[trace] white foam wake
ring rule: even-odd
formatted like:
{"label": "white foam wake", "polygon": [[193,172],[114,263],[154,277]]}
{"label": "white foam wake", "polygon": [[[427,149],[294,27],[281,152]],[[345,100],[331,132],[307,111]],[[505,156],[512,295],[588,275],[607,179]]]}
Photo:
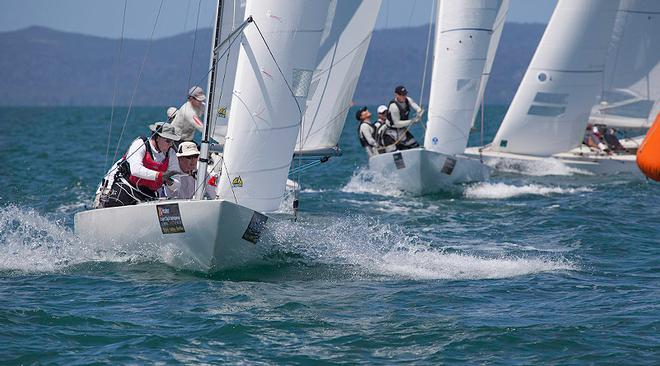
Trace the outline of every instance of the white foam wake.
{"label": "white foam wake", "polygon": [[359,168],[352,176],[350,180],[341,190],[342,192],[349,193],[367,193],[376,195],[391,196],[402,196],[403,192],[391,179],[384,176],[380,173],[365,168]]}
{"label": "white foam wake", "polygon": [[15,206],[0,207],[0,271],[43,272],[51,272],[61,270],[71,266],[89,262],[136,262],[155,261],[169,263],[179,259],[180,253],[165,245],[146,243],[138,249],[119,243],[113,246],[90,242],[84,242],[59,220],[53,220],[31,209],[26,209]]}
{"label": "white foam wake", "polygon": [[500,171],[535,176],[570,176],[575,174],[590,175],[594,175],[587,171],[568,166],[558,159],[550,158],[532,161],[524,160],[516,160],[503,158],[486,161],[486,164]]}
{"label": "white foam wake", "polygon": [[468,198],[485,199],[506,199],[519,196],[530,195],[538,195],[547,196],[553,194],[573,194],[583,192],[591,192],[592,188],[583,187],[573,188],[551,187],[532,184],[520,186],[510,185],[502,183],[479,183],[479,184],[468,186],[464,192],[464,196]]}
{"label": "white foam wake", "polygon": [[[525,257],[519,257],[502,251],[492,254],[492,245],[488,243],[483,244],[489,248],[487,256],[480,254],[477,246],[472,253],[464,250],[447,252],[441,247],[424,242],[417,237],[406,233],[399,225],[383,224],[369,217],[354,216],[341,218],[326,218],[320,222],[281,222],[272,227],[269,234],[280,245],[311,262],[332,265],[348,265],[356,267],[368,274],[382,275],[424,280],[435,279],[488,279],[521,276],[543,272],[566,270],[575,270],[576,266],[551,252],[543,252],[543,257],[531,257],[529,252],[525,253]],[[558,257],[553,259],[545,256]]]}

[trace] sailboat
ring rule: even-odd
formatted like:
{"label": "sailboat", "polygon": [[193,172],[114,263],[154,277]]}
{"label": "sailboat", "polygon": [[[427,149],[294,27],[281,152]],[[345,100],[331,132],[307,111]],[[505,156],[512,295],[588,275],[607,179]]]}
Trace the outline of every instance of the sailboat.
{"label": "sailboat", "polygon": [[[213,39],[208,90],[213,94],[222,88],[224,75],[218,66],[223,55],[221,34],[230,34],[223,42],[232,42],[239,34],[242,38],[236,63],[235,79],[230,107],[229,123],[224,138],[224,156],[218,188],[218,199],[202,200],[203,189],[198,189],[195,199],[144,202],[133,206],[95,209],[76,214],[74,220],[75,233],[84,240],[100,243],[113,247],[140,249],[150,244],[176,252],[171,264],[176,267],[210,272],[251,263],[261,258],[263,249],[256,244],[272,212],[279,208],[303,113],[301,106],[307,98],[312,74],[315,67],[323,29],[317,19],[327,19],[330,1],[278,0],[246,0],[243,21],[237,25],[233,22],[222,23],[222,19],[233,19],[223,4],[232,2],[218,1]],[[205,121],[198,172],[206,172],[211,126],[209,117],[222,112],[216,102],[220,96],[210,95]],[[198,179],[198,185],[203,185],[206,179]],[[234,31],[222,29],[235,25]]]}
{"label": "sailboat", "polygon": [[477,114],[501,34],[508,6],[508,0],[487,0],[483,1],[441,1],[437,12],[430,100],[428,109],[429,119],[425,134],[423,147],[374,155],[369,158],[369,168],[392,178],[399,188],[414,194],[423,194],[450,190],[454,184],[486,180],[489,176],[489,168],[478,159],[466,156],[462,153],[467,145],[470,129]]}
{"label": "sailboat", "polygon": [[629,173],[639,177],[640,173],[635,164],[635,151],[644,136],[620,141],[628,152],[609,154],[583,145],[582,140],[588,123],[619,128],[648,128],[657,112],[660,88],[655,81],[660,77],[660,52],[656,46],[660,31],[660,2],[649,0],[602,1],[598,0],[560,0],[513,101],[492,143],[483,147],[467,148],[465,154],[480,157],[496,168],[524,167],[551,158],[584,172],[599,174]]}

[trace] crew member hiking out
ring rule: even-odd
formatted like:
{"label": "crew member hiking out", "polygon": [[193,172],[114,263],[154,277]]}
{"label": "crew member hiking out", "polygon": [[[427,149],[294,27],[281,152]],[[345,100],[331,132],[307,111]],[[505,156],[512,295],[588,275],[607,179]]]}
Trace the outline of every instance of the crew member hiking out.
{"label": "crew member hiking out", "polygon": [[175,151],[172,147],[173,141],[180,141],[180,136],[175,133],[174,127],[167,123],[158,122],[149,126],[153,133],[150,138],[140,137],[133,141],[125,156],[116,163],[107,174],[99,190],[97,207],[112,207],[136,204],[140,202],[149,201],[158,198],[157,191],[165,184],[170,185],[174,184],[173,176],[181,173]]}
{"label": "crew member hiking out", "polygon": [[[188,95],[187,102],[181,106],[178,110],[173,111],[174,115],[171,123],[177,134],[181,137],[181,141],[193,141],[195,130],[202,132],[203,128],[203,123],[201,118],[204,113],[204,102],[206,98],[202,88],[198,86],[194,86],[190,88]],[[169,114],[170,110],[168,108],[168,118],[172,118]]]}
{"label": "crew member hiking out", "polygon": [[374,125],[376,129],[376,139],[379,145],[379,153],[387,152],[391,152],[396,150],[397,130],[388,127],[388,114],[389,116],[388,108],[384,105],[380,105],[377,109],[378,115],[378,119]]}
{"label": "crew member hiking out", "polygon": [[371,156],[377,154],[378,144],[375,137],[376,133],[376,129],[372,124],[371,117],[372,115],[366,106],[359,109],[356,113],[356,120],[359,122],[358,127],[358,136],[360,140],[361,145],[366,149],[368,155]]}
{"label": "crew member hiking out", "polygon": [[[396,143],[397,150],[404,150],[419,147],[419,145],[409,130],[411,125],[420,121],[424,111],[421,107],[414,102],[408,95],[407,89],[403,86],[396,86],[394,93],[394,99],[389,103],[388,110],[388,126],[396,130],[397,134]],[[410,111],[412,107],[416,114],[414,118],[410,119]]]}

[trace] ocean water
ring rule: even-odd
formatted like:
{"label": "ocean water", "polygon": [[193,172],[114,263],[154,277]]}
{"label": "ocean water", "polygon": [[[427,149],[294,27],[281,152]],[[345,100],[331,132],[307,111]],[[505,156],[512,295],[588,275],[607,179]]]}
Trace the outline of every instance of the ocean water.
{"label": "ocean water", "polygon": [[[112,158],[126,110],[116,110],[108,160],[106,154],[110,108],[0,108],[0,364],[368,364],[489,364],[512,365],[549,364],[660,364],[660,184],[615,176],[607,178],[585,175],[552,161],[529,167],[525,174],[499,173],[488,182],[456,187],[455,192],[421,197],[409,196],[366,168],[367,160],[357,141],[354,121],[349,117],[341,142],[345,154],[305,173],[302,180],[301,215],[299,222],[280,222],[269,227],[264,238],[276,246],[261,264],[208,275],[170,267],[168,253],[151,248],[135,253],[108,250],[74,237],[73,215],[88,206],[96,185]],[[146,133],[146,124],[163,118],[165,108],[137,108],[131,114],[117,155],[121,155],[134,136]],[[490,141],[507,107],[487,107],[485,140]],[[481,138],[477,131],[470,140],[476,145]]]}

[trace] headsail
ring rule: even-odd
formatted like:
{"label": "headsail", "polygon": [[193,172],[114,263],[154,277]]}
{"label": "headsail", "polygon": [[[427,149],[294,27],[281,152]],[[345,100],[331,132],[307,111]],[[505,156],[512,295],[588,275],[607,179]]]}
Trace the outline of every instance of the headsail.
{"label": "headsail", "polygon": [[582,138],[591,107],[598,101],[601,89],[606,56],[619,4],[619,0],[559,0],[554,12],[527,71],[492,144],[492,149],[505,152],[545,156],[570,150],[579,144]]}
{"label": "headsail", "polygon": [[245,14],[254,18],[254,24],[245,28],[239,56],[233,97],[230,109],[230,119],[224,151],[224,164],[218,187],[218,196],[255,210],[265,212],[278,210],[284,192],[285,184],[312,76],[316,63],[323,27],[319,20],[327,18],[329,1],[281,0],[247,0]]}
{"label": "headsail", "polygon": [[660,46],[660,1],[654,0],[623,0],[618,12],[606,67],[603,97],[600,103],[593,107],[590,119],[591,123],[601,123],[614,127],[648,128],[652,123],[660,108]]}
{"label": "headsail", "polygon": [[462,1],[441,1],[436,19],[436,27],[433,70],[429,106],[429,120],[425,136],[424,145],[426,149],[447,154],[462,153],[466,146],[472,124],[479,105],[498,43],[509,0],[464,0]]}
{"label": "headsail", "polygon": [[327,151],[336,146],[340,137],[362,68],[380,6],[381,0],[342,1],[332,0],[322,39],[316,67],[312,80],[304,119],[303,128],[297,141],[296,151],[303,154]]}

